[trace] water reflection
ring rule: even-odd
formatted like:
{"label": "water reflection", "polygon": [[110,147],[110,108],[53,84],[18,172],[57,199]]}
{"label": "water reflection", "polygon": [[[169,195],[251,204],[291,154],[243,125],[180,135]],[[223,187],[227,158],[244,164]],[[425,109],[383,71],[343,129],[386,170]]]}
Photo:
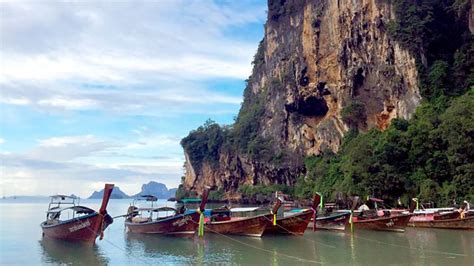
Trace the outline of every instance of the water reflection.
{"label": "water reflection", "polygon": [[75,265],[79,264],[84,265],[107,265],[109,261],[101,252],[97,245],[92,246],[79,243],[74,243],[44,238],[45,239],[40,240],[39,243],[42,249],[42,262],[49,264],[71,264]]}
{"label": "water reflection", "polygon": [[[366,230],[356,230],[353,236],[349,233],[322,231],[313,232],[309,229],[303,237],[281,236],[264,236],[260,239],[234,236],[226,237],[205,232],[204,238],[184,239],[154,235],[137,235],[125,233],[123,220],[117,220],[107,230],[103,241],[98,241],[94,247],[46,239],[41,241],[41,228],[37,225],[44,217],[44,210],[35,203],[34,204],[0,205],[0,213],[8,213],[9,215],[0,215],[0,265],[36,265],[40,264],[71,265],[190,265],[309,265],[311,260],[330,265],[383,265],[387,264],[408,265],[471,265],[474,260],[474,231],[439,230],[433,229],[410,228],[404,233],[378,232]],[[112,215],[119,215],[129,206],[129,200],[114,200],[110,207]],[[87,206],[100,207],[100,200],[87,202]],[[11,224],[12,216],[16,222]]]}
{"label": "water reflection", "polygon": [[458,231],[438,229],[430,229],[419,228],[407,230],[407,237],[410,247],[414,252],[418,253],[419,257],[424,259],[425,262],[438,263],[445,262],[451,264],[453,260],[461,264],[472,265],[472,261],[474,256],[474,233],[471,231]]}
{"label": "water reflection", "polygon": [[159,258],[168,263],[192,263],[197,259],[196,255],[198,254],[198,246],[193,245],[193,239],[156,235],[138,234],[128,233],[126,236],[126,249],[129,257],[136,258],[140,261],[153,260],[155,258]]}

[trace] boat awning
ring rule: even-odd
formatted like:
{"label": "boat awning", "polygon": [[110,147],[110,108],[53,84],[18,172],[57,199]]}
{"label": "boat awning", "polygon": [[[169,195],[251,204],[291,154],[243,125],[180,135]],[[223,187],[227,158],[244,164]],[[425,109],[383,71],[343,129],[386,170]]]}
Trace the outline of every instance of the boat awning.
{"label": "boat awning", "polygon": [[134,211],[143,211],[158,212],[173,211],[177,212],[175,211],[177,210],[171,207],[159,207],[155,208],[139,208]]}
{"label": "boat awning", "polygon": [[58,213],[67,210],[72,210],[80,214],[90,214],[95,212],[94,210],[84,206],[71,206],[73,207],[59,208],[54,208],[50,209],[47,213]]}
{"label": "boat awning", "polygon": [[257,210],[261,208],[262,207],[238,207],[234,208],[231,208],[230,211],[233,212],[252,212]]}
{"label": "boat awning", "polygon": [[441,212],[450,212],[454,210],[454,208],[428,208],[430,209],[426,209],[414,210],[415,215],[416,214],[431,214]]}
{"label": "boat awning", "polygon": [[58,194],[56,195],[51,195],[50,197],[54,199],[59,199],[63,200],[68,199],[78,199],[78,197],[73,195],[64,195]]}
{"label": "boat awning", "polygon": [[376,202],[382,203],[384,201],[382,199],[376,198],[370,198],[371,201]]}
{"label": "boat awning", "polygon": [[303,212],[309,209],[293,209],[288,212],[290,213],[298,213]]}
{"label": "boat awning", "polygon": [[183,203],[200,203],[201,201],[201,199],[197,198],[186,198],[179,200]]}
{"label": "boat awning", "polygon": [[157,197],[156,197],[152,195],[141,195],[139,196],[147,201],[157,201]]}

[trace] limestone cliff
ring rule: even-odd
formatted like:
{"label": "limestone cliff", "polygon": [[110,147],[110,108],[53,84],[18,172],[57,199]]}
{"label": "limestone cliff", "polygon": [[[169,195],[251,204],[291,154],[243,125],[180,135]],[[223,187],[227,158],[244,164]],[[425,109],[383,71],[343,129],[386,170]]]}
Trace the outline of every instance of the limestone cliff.
{"label": "limestone cliff", "polygon": [[355,125],[360,131],[376,127],[384,130],[395,117],[409,118],[421,100],[418,85],[418,74],[414,57],[389,38],[386,25],[394,16],[390,1],[374,0],[270,0],[268,4],[268,18],[265,27],[265,35],[255,56],[253,73],[249,78],[241,110],[236,123],[229,131],[236,130],[249,112],[258,109],[257,116],[251,117],[255,122],[253,145],[263,142],[270,143],[272,156],[253,156],[232,146],[219,148],[216,157],[217,164],[205,160],[192,160],[185,145],[186,161],[186,175],[183,183],[184,189],[201,191],[204,185],[213,185],[226,190],[228,198],[238,198],[237,188],[243,184],[269,184],[274,183],[292,185],[297,177],[305,172],[302,162],[304,156],[315,155],[328,151],[337,152],[341,144],[341,139],[353,125],[344,120],[341,114],[345,107],[357,102],[363,105],[363,122]]}

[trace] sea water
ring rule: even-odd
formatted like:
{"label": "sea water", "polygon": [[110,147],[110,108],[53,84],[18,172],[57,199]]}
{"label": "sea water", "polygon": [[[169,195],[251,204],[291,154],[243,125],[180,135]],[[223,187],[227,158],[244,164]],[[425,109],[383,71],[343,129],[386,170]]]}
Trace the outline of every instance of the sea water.
{"label": "sea water", "polygon": [[[252,265],[308,265],[312,264],[339,265],[474,265],[474,231],[466,231],[408,228],[405,233],[383,232],[356,230],[354,234],[339,232],[321,231],[313,232],[309,229],[303,237],[291,236],[264,236],[260,238],[215,235],[206,232],[203,238],[178,238],[155,235],[139,235],[127,233],[122,218],[116,218],[105,232],[104,241],[97,240],[93,247],[53,240],[43,239],[40,224],[45,218],[48,199],[0,199],[0,265],[152,265],[198,265],[217,264]],[[114,216],[125,214],[131,200],[111,200],[108,209],[109,215]],[[82,200],[80,204],[97,209],[100,205],[100,200]],[[174,206],[172,202],[158,201],[159,206]]]}

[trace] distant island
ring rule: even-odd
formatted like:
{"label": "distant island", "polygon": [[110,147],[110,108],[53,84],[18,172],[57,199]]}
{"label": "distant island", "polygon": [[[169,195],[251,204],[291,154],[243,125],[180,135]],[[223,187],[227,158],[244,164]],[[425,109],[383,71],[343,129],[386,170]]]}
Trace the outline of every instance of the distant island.
{"label": "distant island", "polygon": [[[116,185],[113,189],[110,199],[122,199],[131,198],[127,194],[120,190],[121,189],[117,186]],[[101,199],[103,196],[104,191],[103,189],[99,191],[94,191],[90,197],[88,198],[91,199]]]}
{"label": "distant island", "polygon": [[152,181],[151,181],[147,184],[143,184],[140,192],[134,195],[133,197],[138,197],[142,195],[152,195],[158,198],[159,199],[167,199],[171,197],[174,197],[176,192],[177,188],[173,188],[169,189],[164,184]]}
{"label": "distant island", "polygon": [[[140,192],[132,196],[127,195],[127,194],[120,190],[120,188],[116,186],[113,190],[111,195],[111,199],[120,199],[133,198],[138,197],[142,195],[152,195],[160,199],[167,199],[171,197],[174,197],[177,189],[175,188],[168,189],[164,184],[153,181],[149,181],[151,182],[142,185]],[[94,191],[88,199],[99,199],[103,197],[103,190],[98,191]]]}

